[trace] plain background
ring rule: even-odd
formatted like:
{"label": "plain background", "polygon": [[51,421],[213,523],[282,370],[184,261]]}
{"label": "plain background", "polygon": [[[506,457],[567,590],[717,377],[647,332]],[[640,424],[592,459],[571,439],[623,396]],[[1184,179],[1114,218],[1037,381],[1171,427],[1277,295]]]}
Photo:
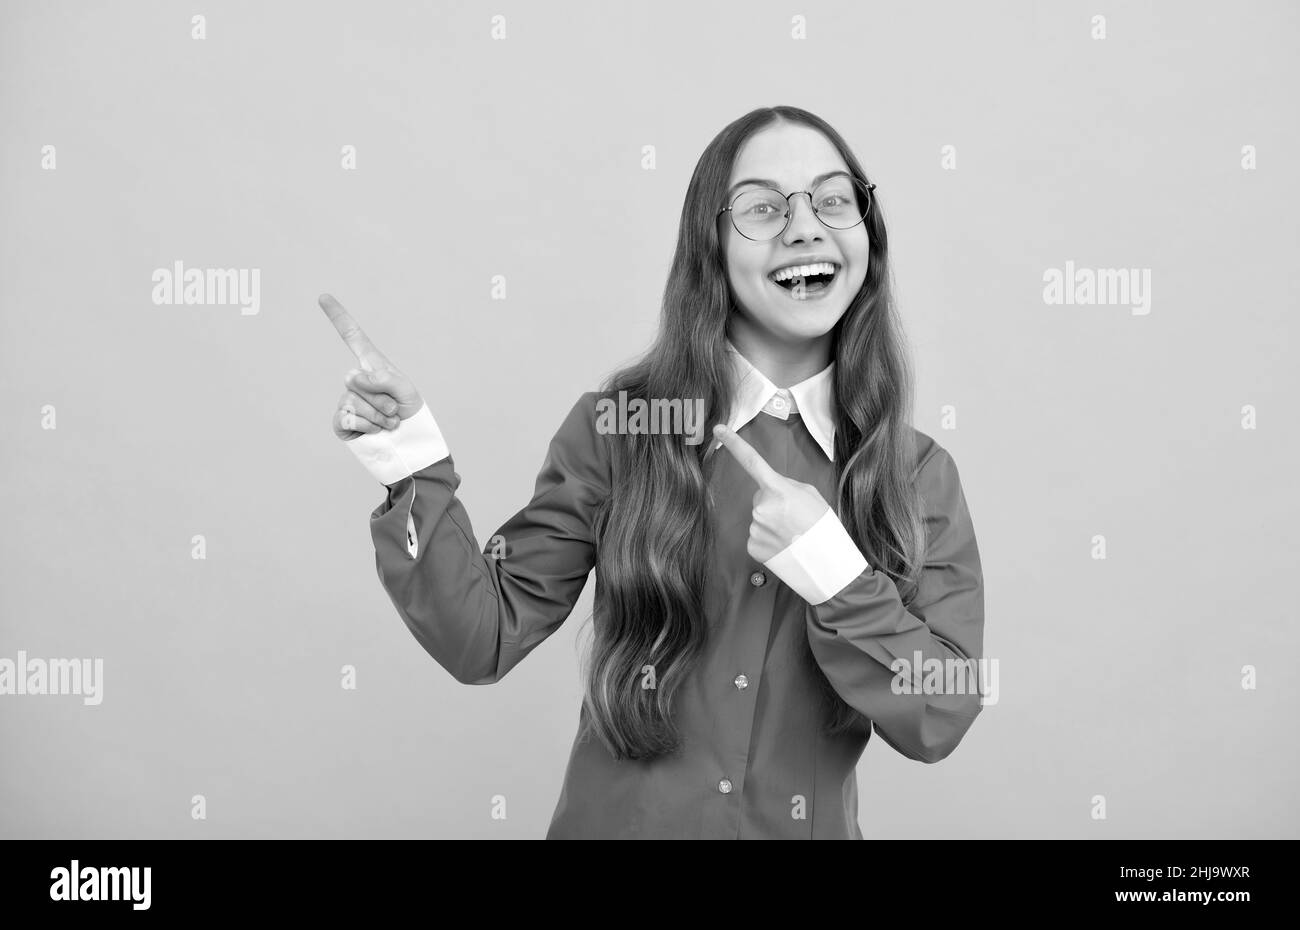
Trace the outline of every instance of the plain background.
{"label": "plain background", "polygon": [[[842,131],[875,181],[890,232],[898,296],[919,379],[914,422],[955,456],[978,533],[986,580],[986,656],[999,660],[1001,692],[948,760],[926,767],[873,740],[859,765],[862,827],[868,837],[1294,837],[1300,834],[1295,613],[1297,253],[1297,8],[1291,3],[334,3],[23,3],[0,7],[0,343],[10,422],[1,457],[0,656],[104,658],[104,703],[94,708],[71,696],[0,696],[0,837],[541,837],[550,821],[577,721],[579,632],[590,612],[592,582],[567,624],[497,686],[460,686],[414,642],[377,580],[367,519],[385,494],[329,430],[351,357],[314,301],[332,291],[423,391],[451,446],[479,543],[528,501],[548,442],[577,396],[644,348],[654,332],[687,181],[704,146],[727,123],[758,105],[795,104],[817,112]],[[152,304],[152,269],[185,266],[261,268],[261,310]],[[1152,270],[1151,314],[1116,306],[1046,306],[1042,274],[1065,264]],[[41,146],[57,146],[57,171],[41,170]],[[807,16],[808,39],[790,39],[792,15]],[[1241,146],[1257,146],[1258,170],[1241,169]],[[207,40],[190,38],[192,14],[207,16]],[[342,146],[357,146],[357,171],[340,169]],[[1258,668],[1258,690],[1242,690],[1242,666]],[[491,40],[492,15],[506,16],[507,40]],[[1244,404],[1259,411],[1256,431],[1240,428]],[[956,146],[957,170],[940,167],[942,146]],[[507,278],[507,300],[489,299],[496,274]],[[41,429],[42,406],[57,408],[57,430]],[[206,536],[207,560],[191,559],[193,535]],[[492,796],[507,798],[506,820],[490,818]],[[339,686],[346,664],[357,667],[357,690]],[[656,170],[641,168],[642,145],[655,145]],[[1090,37],[1096,13],[1106,15],[1107,39]],[[196,794],[206,797],[207,820],[189,816]],[[956,407],[957,429],[941,428],[943,406]],[[1092,796],[1106,797],[1106,820],[1092,818]],[[1095,534],[1106,536],[1107,559],[1091,557]]]}

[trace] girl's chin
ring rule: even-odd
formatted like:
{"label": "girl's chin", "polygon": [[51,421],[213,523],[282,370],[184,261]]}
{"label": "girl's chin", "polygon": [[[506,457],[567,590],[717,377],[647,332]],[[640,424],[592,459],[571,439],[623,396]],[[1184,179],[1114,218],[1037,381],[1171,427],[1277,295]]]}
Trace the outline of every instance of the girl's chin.
{"label": "girl's chin", "polygon": [[[783,295],[774,296],[769,292],[759,295],[757,302],[744,301],[738,309],[739,313],[754,328],[766,332],[783,341],[797,341],[818,338],[824,335],[834,327],[847,309],[847,302],[837,294],[828,299],[799,301]],[[757,307],[760,312],[754,313],[750,307]]]}
{"label": "girl's chin", "polygon": [[814,339],[824,336],[833,329],[843,313],[824,306],[815,310],[803,310],[793,313],[788,310],[778,314],[765,314],[765,318],[761,321],[762,327],[784,341],[797,341]]}
{"label": "girl's chin", "polygon": [[768,301],[766,305],[771,316],[778,318],[792,319],[813,318],[838,318],[846,308],[846,302],[836,299],[824,301],[795,302],[789,300],[779,303]]}
{"label": "girl's chin", "polygon": [[837,295],[829,295],[827,299],[811,300],[796,300],[786,297],[764,301],[765,315],[772,324],[801,329],[809,328],[816,329],[824,323],[827,326],[833,325],[844,314],[848,304]]}

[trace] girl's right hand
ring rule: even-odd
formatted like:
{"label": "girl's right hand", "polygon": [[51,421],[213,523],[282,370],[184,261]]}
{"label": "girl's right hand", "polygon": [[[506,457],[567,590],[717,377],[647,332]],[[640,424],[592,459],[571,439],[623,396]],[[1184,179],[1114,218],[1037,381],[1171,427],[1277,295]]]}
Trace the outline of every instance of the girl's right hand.
{"label": "girl's right hand", "polygon": [[366,433],[373,433],[396,428],[400,421],[411,417],[423,407],[423,402],[413,383],[375,347],[346,309],[330,295],[324,293],[317,301],[356,358],[360,367],[349,372],[345,379],[346,390],[338,402],[332,421],[333,432],[341,440],[348,441]]}

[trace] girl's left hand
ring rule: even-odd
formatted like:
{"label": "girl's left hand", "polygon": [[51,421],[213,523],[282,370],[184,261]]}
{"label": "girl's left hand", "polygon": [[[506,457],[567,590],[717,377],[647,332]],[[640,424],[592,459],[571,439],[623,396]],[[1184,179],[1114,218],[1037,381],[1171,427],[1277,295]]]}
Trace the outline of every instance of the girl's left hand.
{"label": "girl's left hand", "polygon": [[759,484],[754,498],[747,553],[758,562],[765,563],[794,542],[796,538],[811,529],[830,508],[815,486],[786,477],[775,471],[756,450],[726,425],[714,426],[714,438],[726,446],[744,470]]}

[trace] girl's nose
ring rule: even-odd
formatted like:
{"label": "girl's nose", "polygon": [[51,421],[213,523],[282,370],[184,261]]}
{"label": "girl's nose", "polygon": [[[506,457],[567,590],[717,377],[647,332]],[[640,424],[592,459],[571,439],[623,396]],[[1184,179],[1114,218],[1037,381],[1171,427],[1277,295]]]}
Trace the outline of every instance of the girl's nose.
{"label": "girl's nose", "polygon": [[811,195],[802,193],[790,198],[791,208],[790,222],[785,232],[785,240],[790,242],[804,240],[811,238],[819,238],[821,234],[821,222],[817,217],[812,206]]}

